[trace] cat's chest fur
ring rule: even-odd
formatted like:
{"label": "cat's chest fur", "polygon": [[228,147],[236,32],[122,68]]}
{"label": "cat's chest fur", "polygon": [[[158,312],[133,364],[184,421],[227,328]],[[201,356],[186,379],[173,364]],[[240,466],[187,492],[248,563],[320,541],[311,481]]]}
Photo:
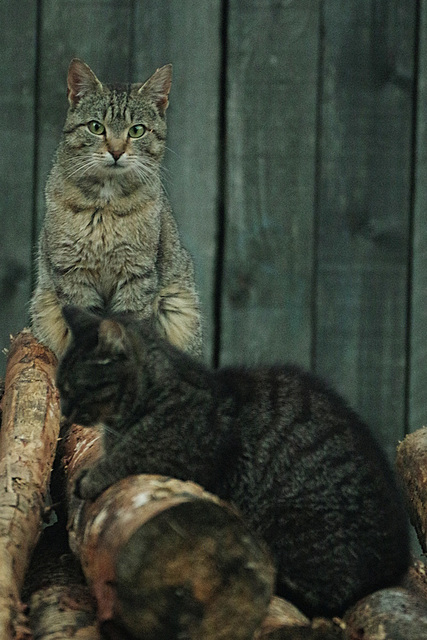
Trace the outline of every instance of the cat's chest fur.
{"label": "cat's chest fur", "polygon": [[62,207],[59,215],[55,215],[55,207],[53,207],[49,226],[54,227],[55,233],[49,235],[52,261],[58,270],[64,271],[70,268],[92,271],[101,281],[109,277],[109,274],[124,275],[146,269],[153,265],[156,259],[160,230],[160,208],[157,202],[130,210],[124,214],[119,213],[112,205],[105,203],[76,210],[69,207],[65,215]]}

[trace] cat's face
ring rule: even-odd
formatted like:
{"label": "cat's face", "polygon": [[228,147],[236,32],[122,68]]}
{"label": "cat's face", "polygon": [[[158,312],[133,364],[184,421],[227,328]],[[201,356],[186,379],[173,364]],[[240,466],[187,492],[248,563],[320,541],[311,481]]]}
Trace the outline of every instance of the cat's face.
{"label": "cat's face", "polygon": [[59,363],[56,382],[60,394],[62,415],[70,422],[86,426],[91,426],[101,422],[110,423],[119,413],[125,387],[129,388],[129,379],[133,370],[126,343],[126,335],[122,326],[113,320],[101,319],[87,311],[71,306],[63,309],[64,316],[73,336],[70,346]]}
{"label": "cat's face", "polygon": [[158,70],[145,84],[135,84],[124,86],[103,85],[87,65],[79,60],[73,60],[70,65],[68,76],[68,95],[70,106],[64,128],[64,133],[61,149],[66,175],[77,180],[83,178],[106,179],[127,176],[147,182],[153,181],[158,172],[160,161],[164,151],[166,132],[165,114],[171,82],[171,65],[167,65]]}

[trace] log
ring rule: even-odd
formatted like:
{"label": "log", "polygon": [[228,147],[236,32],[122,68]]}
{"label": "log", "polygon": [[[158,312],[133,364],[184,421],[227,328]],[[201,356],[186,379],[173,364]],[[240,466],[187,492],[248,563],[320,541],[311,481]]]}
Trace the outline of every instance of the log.
{"label": "log", "polygon": [[[346,635],[346,625],[340,619],[332,620],[321,618],[315,618],[307,625],[285,625],[273,630],[267,635],[261,637],[270,640],[358,640],[357,636]],[[374,640],[369,635],[363,640]]]}
{"label": "log", "polygon": [[350,640],[420,640],[427,637],[427,602],[422,598],[402,587],[396,587],[378,591],[366,597],[360,601],[345,614],[344,619],[347,626],[346,638]]}
{"label": "log", "polygon": [[23,601],[27,603],[29,624],[34,637],[38,640],[65,640],[65,638],[80,638],[84,640],[101,640],[96,618],[96,603],[87,586],[78,561],[70,551],[64,538],[65,528],[58,523],[45,529],[33,555],[24,586],[22,595]]}
{"label": "log", "polygon": [[418,559],[414,561],[412,565],[409,569],[402,583],[405,588],[427,602],[427,567],[424,562]]}
{"label": "log", "polygon": [[396,467],[401,478],[405,494],[411,521],[416,531],[421,546],[424,552],[427,552],[427,432],[427,428],[424,427],[406,436],[397,448]]}
{"label": "log", "polygon": [[269,604],[267,614],[260,626],[254,634],[254,640],[264,640],[273,638],[275,633],[279,630],[288,629],[295,626],[309,626],[310,620],[292,604],[285,600],[274,595]]}
{"label": "log", "polygon": [[0,638],[4,640],[28,637],[28,631],[21,601],[20,594],[29,560],[41,532],[50,477],[59,431],[60,413],[57,393],[54,382],[56,359],[52,352],[40,345],[28,330],[24,330],[13,339],[8,357],[4,392],[1,403],[2,413],[2,426],[0,433]]}
{"label": "log", "polygon": [[263,544],[250,533],[240,516],[228,505],[193,483],[160,476],[137,475],[125,478],[108,489],[95,502],[81,501],[73,495],[73,486],[79,471],[100,454],[100,442],[97,430],[74,426],[64,442],[64,466],[67,472],[70,546],[80,558],[85,575],[97,601],[98,618],[102,631],[114,638],[124,637],[123,630],[134,637],[149,640],[164,637],[180,637],[209,640],[250,640],[264,618],[273,591],[274,571],[270,558]]}

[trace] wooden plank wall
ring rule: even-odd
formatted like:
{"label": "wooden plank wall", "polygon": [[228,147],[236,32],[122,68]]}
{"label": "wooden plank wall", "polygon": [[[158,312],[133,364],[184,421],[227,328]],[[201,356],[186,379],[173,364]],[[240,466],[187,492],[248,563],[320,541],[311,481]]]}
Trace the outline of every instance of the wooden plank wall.
{"label": "wooden plank wall", "polygon": [[102,80],[143,81],[160,65],[173,62],[174,76],[168,118],[169,132],[164,179],[185,243],[194,256],[205,319],[206,361],[214,363],[296,361],[326,377],[372,425],[391,458],[398,438],[427,422],[426,384],[427,258],[426,247],[427,182],[427,6],[424,0],[101,0],[22,0],[17,13],[15,0],[1,0],[0,9],[2,60],[0,67],[1,146],[0,165],[0,349],[7,346],[9,336],[27,324],[27,312],[33,277],[34,247],[43,216],[43,189],[66,111],[66,70],[73,55],[85,59]]}

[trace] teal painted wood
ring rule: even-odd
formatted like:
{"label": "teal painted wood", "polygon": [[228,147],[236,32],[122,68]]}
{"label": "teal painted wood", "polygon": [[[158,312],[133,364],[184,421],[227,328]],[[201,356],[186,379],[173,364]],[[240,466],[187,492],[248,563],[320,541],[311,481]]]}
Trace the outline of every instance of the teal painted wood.
{"label": "teal painted wood", "polygon": [[220,4],[214,0],[199,5],[196,1],[186,0],[177,12],[177,6],[163,0],[139,3],[105,0],[101,3],[46,0],[42,3],[41,34],[41,65],[39,74],[40,100],[38,114],[40,129],[37,159],[37,227],[41,225],[44,209],[44,187],[58,141],[67,107],[66,90],[67,65],[73,56],[85,59],[102,81],[144,81],[161,65],[171,61],[174,66],[174,78],[168,115],[169,127],[168,150],[165,160],[164,184],[172,202],[184,242],[195,258],[197,278],[205,317],[206,357],[210,360],[213,347],[213,295],[216,240],[217,174],[220,37]]}
{"label": "teal painted wood", "polygon": [[312,334],[312,297],[315,181],[316,129],[320,2],[313,0],[295,2],[229,1],[228,32],[226,130],[226,173],[224,274],[222,294],[220,362],[266,362],[290,360],[310,365]]}
{"label": "teal painted wood", "polygon": [[412,287],[409,292],[411,303],[410,346],[410,362],[408,428],[412,431],[427,425],[427,266],[427,8],[426,3],[421,3],[420,8],[418,90],[416,126],[414,213],[413,234]]}
{"label": "teal painted wood", "polygon": [[[206,358],[212,360],[215,330],[220,337],[220,363],[291,360],[316,368],[372,423],[391,457],[406,420],[412,430],[427,423],[425,393],[427,374],[425,338],[427,274],[426,105],[426,7],[420,2],[419,83],[417,111],[416,149],[412,149],[414,96],[412,90],[414,68],[416,0],[323,0],[276,1],[270,0],[174,0],[101,0],[60,0],[22,1],[18,15],[13,0],[0,2],[0,25],[3,47],[0,83],[2,156],[0,162],[1,209],[0,260],[0,349],[8,345],[8,336],[26,325],[31,276],[32,226],[40,226],[44,209],[44,185],[67,109],[66,72],[73,55],[85,59],[102,80],[144,80],[161,64],[173,62],[174,74],[168,118],[169,132],[165,182],[185,243],[193,255],[206,321]],[[224,249],[219,300],[214,301],[216,255]],[[227,48],[222,47],[222,10],[226,5]],[[411,192],[411,158],[415,150],[415,193]],[[215,328],[217,303],[221,325]],[[0,376],[6,359],[0,355]],[[32,219],[34,192],[36,217]]]}
{"label": "teal painted wood", "polygon": [[415,1],[406,2],[362,0],[356,4],[344,0],[325,0],[324,5],[324,34],[321,111],[319,206],[317,261],[316,369],[336,386],[375,428],[379,438],[393,459],[397,440],[403,436],[405,421],[406,357],[410,212],[413,73],[415,42]]}
{"label": "teal painted wood", "polygon": [[68,105],[67,96],[67,74],[69,63],[73,57],[78,57],[88,63],[102,81],[129,81],[130,77],[132,54],[131,48],[132,38],[133,4],[132,0],[92,2],[91,0],[41,0],[40,48],[38,121],[39,135],[37,150],[37,227],[39,231],[44,212],[44,190],[47,175],[51,167],[55,151],[59,141]]}
{"label": "teal painted wood", "polygon": [[4,375],[6,359],[2,351],[9,346],[9,336],[19,331],[28,323],[27,314],[31,283],[32,219],[33,203],[33,166],[35,135],[34,125],[35,103],[36,37],[36,4],[30,0],[23,0],[18,9],[15,0],[3,0],[0,4],[0,19],[2,42],[2,58],[0,68],[0,109],[1,115],[0,138],[0,219],[1,223],[0,244],[0,376]]}
{"label": "teal painted wood", "polygon": [[212,360],[214,333],[214,291],[217,238],[219,117],[220,100],[221,4],[218,0],[187,0],[178,3],[167,0],[150,0],[143,3],[136,3],[136,13],[134,21],[134,80],[144,80],[158,67],[170,61],[173,65],[173,78],[168,111],[168,136],[165,166],[164,183],[185,245],[194,258],[197,284],[200,294],[204,319],[205,356],[208,362]]}

